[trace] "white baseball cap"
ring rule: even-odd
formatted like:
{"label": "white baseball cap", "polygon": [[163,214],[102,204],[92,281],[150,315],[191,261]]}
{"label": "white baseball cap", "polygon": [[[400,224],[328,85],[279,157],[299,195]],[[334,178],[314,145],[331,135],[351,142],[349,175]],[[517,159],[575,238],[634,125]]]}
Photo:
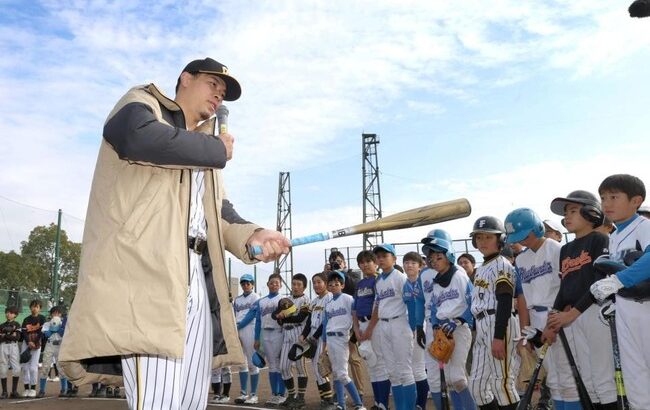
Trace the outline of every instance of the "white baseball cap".
{"label": "white baseball cap", "polygon": [[543,221],[543,222],[546,227],[549,228],[554,231],[561,233],[563,233],[563,231],[562,227],[558,222],[548,219],[547,219]]}

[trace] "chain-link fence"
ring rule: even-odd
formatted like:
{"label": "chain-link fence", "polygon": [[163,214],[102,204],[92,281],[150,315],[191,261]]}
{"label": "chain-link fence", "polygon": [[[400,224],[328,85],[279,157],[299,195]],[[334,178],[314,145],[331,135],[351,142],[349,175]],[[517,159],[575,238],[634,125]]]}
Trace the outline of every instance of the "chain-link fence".
{"label": "chain-link fence", "polygon": [[0,309],[4,312],[6,307],[15,306],[18,308],[18,315],[16,320],[21,321],[25,317],[31,314],[29,306],[32,300],[40,300],[43,312],[47,312],[52,305],[49,294],[19,290],[9,289],[0,289]]}

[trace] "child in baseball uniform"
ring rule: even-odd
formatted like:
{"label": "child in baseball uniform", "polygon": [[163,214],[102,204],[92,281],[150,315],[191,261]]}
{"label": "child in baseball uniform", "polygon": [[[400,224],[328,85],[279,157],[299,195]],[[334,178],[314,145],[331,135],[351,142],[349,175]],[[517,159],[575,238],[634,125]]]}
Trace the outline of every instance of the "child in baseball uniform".
{"label": "child in baseball uniform", "polygon": [[[560,243],[554,240],[547,239],[544,235],[544,223],[535,212],[528,208],[519,208],[509,213],[504,221],[507,235],[506,243],[510,244],[519,243],[525,248],[516,258],[517,271],[523,290],[526,303],[525,308],[528,312],[528,323],[524,323],[524,333],[529,334],[545,328],[549,314],[552,309],[560,288]],[[556,408],[563,409],[574,409],[580,406],[578,393],[563,346],[555,344],[548,349],[543,364],[546,371],[546,383],[549,389]]]}
{"label": "child in baseball uniform", "polygon": [[40,314],[41,304],[40,300],[31,300],[30,305],[31,315],[24,319],[22,325],[22,336],[23,342],[21,352],[28,348],[32,356],[27,363],[22,363],[22,377],[25,390],[22,397],[36,397],[36,384],[38,376],[38,365],[41,353],[42,327],[45,322],[45,317]]}
{"label": "child in baseball uniform", "polygon": [[345,275],[339,271],[333,271],[328,276],[328,287],[332,295],[332,299],[325,307],[325,315],[322,325],[323,350],[328,352],[329,358],[331,363],[335,389],[338,403],[338,408],[345,409],[345,397],[344,388],[348,392],[353,402],[355,410],[365,410],[356,386],[348,374],[348,367],[349,349],[348,345],[352,323],[352,313],[353,297],[347,294],[342,293],[345,281]]}
{"label": "child in baseball uniform", "polygon": [[48,373],[53,362],[57,361],[63,334],[62,315],[60,308],[56,306],[50,309],[50,313],[51,319],[43,324],[43,334],[47,342],[44,346],[42,364],[40,370],[39,391],[36,397],[44,397]]}
{"label": "child in baseball uniform", "polygon": [[623,375],[627,396],[632,409],[650,409],[650,328],[647,323],[650,316],[650,256],[648,252],[650,248],[650,220],[638,215],[637,211],[645,199],[646,191],[644,183],[637,177],[625,174],[616,174],[605,178],[598,188],[605,216],[613,221],[617,229],[609,235],[609,248],[610,258],[629,266],[625,269],[592,284],[591,291],[598,301],[602,301],[616,292],[616,327]]}
{"label": "child in baseball uniform", "polygon": [[210,403],[224,404],[230,402],[230,398],[229,394],[232,383],[232,377],[231,370],[229,366],[213,369],[211,370],[211,385],[213,389],[214,396]]}
{"label": "child in baseball uniform", "polygon": [[282,279],[280,274],[275,273],[270,275],[267,283],[269,294],[258,300],[256,312],[257,314],[255,325],[255,340],[254,347],[256,351],[262,346],[269,371],[269,379],[272,396],[265,404],[276,405],[280,404],[285,401],[284,394],[285,390],[284,385],[280,371],[280,356],[282,345],[282,326],[272,317],[272,313],[277,309],[280,298],[279,291],[282,286]]}
{"label": "child in baseball uniform", "polygon": [[409,326],[414,334],[415,342],[413,346],[412,365],[417,394],[416,405],[423,409],[425,408],[428,397],[429,389],[425,367],[425,349],[426,345],[425,334],[423,327],[424,315],[424,298],[422,284],[419,279],[420,272],[424,265],[424,261],[420,255],[416,252],[411,251],[404,255],[402,265],[407,276],[407,280],[404,285],[403,290],[403,298],[404,302],[407,306]]}
{"label": "child in baseball uniform", "polygon": [[[240,396],[235,399],[235,404],[258,404],[257,390],[259,381],[259,369],[252,363],[252,356],[254,352],[255,326],[255,318],[257,315],[257,303],[259,296],[253,291],[254,285],[254,277],[250,274],[243,274],[240,279],[240,285],[243,293],[236,297],[233,304],[239,336],[246,360],[246,363],[239,367],[240,390]],[[248,381],[250,373],[250,397],[248,394]]]}
{"label": "child in baseball uniform", "polygon": [[357,256],[357,263],[364,276],[357,284],[354,300],[352,318],[353,316],[353,328],[358,340],[361,344],[360,349],[368,370],[373,391],[375,409],[389,409],[390,383],[384,360],[380,352],[381,344],[379,332],[373,332],[376,322],[371,322],[375,298],[375,288],[377,273],[376,256],[370,251],[366,250],[360,252]]}
{"label": "child in baseball uniform", "polygon": [[328,291],[327,282],[327,274],[322,272],[315,274],[312,278],[312,287],[317,296],[311,302],[309,308],[310,313],[299,340],[303,343],[305,340],[316,341],[316,350],[312,362],[312,370],[316,378],[317,386],[321,401],[320,409],[329,409],[333,407],[333,391],[329,379],[320,374],[318,366],[318,359],[323,350],[322,329],[321,325],[325,315],[325,307],[332,299],[332,294]]}
{"label": "child in baseball uniform", "polygon": [[455,344],[454,350],[444,369],[446,382],[451,388],[450,396],[452,400],[454,409],[475,409],[476,405],[468,388],[468,382],[466,374],[466,363],[472,340],[471,328],[473,320],[471,313],[470,306],[472,291],[472,284],[466,272],[455,265],[456,259],[452,242],[442,238],[434,238],[423,246],[423,251],[431,261],[432,268],[438,273],[434,281],[431,304],[430,325],[433,329],[441,328],[448,337],[453,337]]}
{"label": "child in baseball uniform", "polygon": [[[21,338],[20,325],[15,319],[18,313],[18,309],[14,306],[8,306],[5,310],[6,321],[0,325],[0,380],[2,387],[2,392],[0,399],[14,398],[18,398],[17,388],[19,379],[18,370],[20,367],[19,358],[20,354],[18,346]],[[9,365],[12,370],[12,389],[10,397],[7,393],[7,376]]]}
{"label": "child in baseball uniform", "polygon": [[395,269],[396,256],[394,246],[390,244],[377,245],[373,250],[382,273],[377,277],[376,286],[375,307],[373,313],[373,320],[378,320],[377,327],[373,332],[379,332],[381,343],[380,350],[385,362],[391,384],[395,406],[397,410],[415,409],[417,393],[412,367],[412,361],[414,338],[408,322],[407,308],[403,300],[403,291],[407,278],[405,274]]}
{"label": "child in baseball uniform", "polygon": [[[307,283],[307,279],[305,275],[301,273],[294,274],[291,281],[292,293],[290,298],[295,307],[296,313],[286,317],[282,312],[272,315],[282,327],[282,333],[283,337],[281,354],[280,355],[280,368],[283,382],[288,394],[286,401],[283,403],[283,407],[292,408],[296,407],[300,408],[304,407],[304,397],[308,381],[304,358],[294,361],[290,360],[289,356],[289,352],[294,344],[299,342],[299,338],[302,333],[306,320],[309,315],[309,299],[304,293]],[[292,372],[292,368],[296,369],[298,385],[297,394]]]}
{"label": "child in baseball uniform", "polygon": [[505,243],[505,228],[500,220],[492,216],[484,216],[477,219],[470,234],[472,245],[480,251],[484,259],[483,264],[476,270],[471,302],[471,310],[475,319],[476,333],[469,384],[474,399],[481,410],[515,410],[520,399],[515,386],[515,380],[519,370],[520,359],[516,349],[516,341],[519,336],[519,323],[512,313],[515,281],[515,269],[506,258],[499,254]]}
{"label": "child in baseball uniform", "polygon": [[[566,197],[554,199],[551,203],[551,209],[554,213],[565,216],[563,222],[569,232],[575,234],[575,239],[561,247],[559,260],[561,284],[546,326],[544,339],[555,343],[555,334],[563,328],[585,386],[594,405],[599,409],[616,409],[616,391],[611,335],[608,325],[601,319],[599,310],[589,290],[590,286],[604,276],[593,268],[593,262],[601,255],[608,253],[608,237],[596,229],[603,224],[604,218],[599,201],[596,196],[586,191],[577,190],[571,193]],[[572,376],[559,374],[561,378],[570,379],[559,382],[565,386],[574,381]],[[564,409],[581,408],[579,403],[565,403]],[[552,345],[552,352],[561,349],[564,354],[563,346],[557,342]],[[565,360],[562,373],[571,371]],[[551,356],[556,364],[557,355]],[[566,360],[563,354],[562,359]]]}

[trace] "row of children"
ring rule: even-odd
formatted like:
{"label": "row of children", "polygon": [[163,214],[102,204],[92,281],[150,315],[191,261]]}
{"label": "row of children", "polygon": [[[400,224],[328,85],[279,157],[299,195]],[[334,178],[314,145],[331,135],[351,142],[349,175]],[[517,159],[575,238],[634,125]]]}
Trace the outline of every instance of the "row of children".
{"label": "row of children", "polygon": [[[57,306],[50,309],[48,320],[41,313],[41,302],[33,299],[30,303],[31,314],[24,319],[21,325],[15,320],[18,314],[18,309],[14,306],[8,306],[5,310],[6,321],[0,325],[0,380],[2,388],[1,399],[18,398],[19,371],[21,372],[24,386],[22,396],[27,398],[44,397],[47,380],[51,368],[57,361],[60,345],[63,337],[66,319],[63,315],[63,309]],[[68,381],[64,375],[60,373],[60,396],[75,396],[78,389]],[[11,368],[12,375],[11,393],[8,392],[8,373]]]}
{"label": "row of children", "polygon": [[[354,333],[369,370],[373,393],[373,409],[388,409],[391,389],[396,409],[425,408],[430,392],[437,409],[442,409],[442,387],[449,390],[454,409],[516,409],[520,398],[514,384],[520,367],[520,349],[531,349],[527,339],[550,345],[544,364],[554,408],[569,410],[582,408],[566,353],[573,355],[595,409],[615,409],[617,398],[610,331],[597,303],[619,291],[616,300],[616,330],[629,403],[632,409],[650,409],[650,375],[646,333],[650,294],[645,287],[627,294],[625,290],[650,277],[646,250],[650,244],[650,222],[635,214],[645,198],[645,187],[637,177],[616,174],[604,180],[599,189],[602,203],[588,191],[575,191],[551,202],[551,211],[564,217],[563,224],[576,239],[564,245],[546,238],[544,224],[534,211],[526,208],[516,209],[505,218],[505,225],[495,216],[477,218],[470,235],[474,246],[483,256],[483,263],[473,273],[473,284],[465,270],[457,265],[451,237],[444,230],[434,229],[422,242],[428,267],[418,253],[410,252],[403,257],[404,273],[396,269],[395,247],[386,243],[356,257],[364,276],[352,297],[341,292],[346,278],[342,271],[314,274],[312,281],[317,297],[310,303],[304,295],[307,280],[301,273],[292,277],[292,308],[279,308],[281,276],[272,274],[268,282],[269,294],[260,300],[252,291],[252,276],[244,275],[241,280],[244,293],[234,301],[241,341],[250,363],[240,374],[242,390],[239,403],[256,402],[257,366],[262,356],[268,365],[272,396],[268,403],[290,408],[303,408],[307,378],[303,358],[296,360],[294,344],[314,343],[317,351],[312,362],[323,409],[345,408],[345,389],[357,410],[363,408],[362,400],[347,372],[348,338]],[[455,350],[444,367],[426,351],[436,328],[455,339]],[[611,277],[598,272],[596,259],[609,253],[610,261],[624,262],[630,266]],[[514,265],[500,253],[509,244],[519,244],[524,248],[516,257]],[[331,361],[334,389],[318,364],[326,353]],[[472,342],[472,328],[475,332],[469,377],[465,369]],[[290,370],[294,366],[298,373],[297,390]],[[246,392],[248,371],[251,375],[251,393]],[[555,341],[558,334],[567,342],[563,347]],[[636,260],[625,257],[636,250]],[[447,383],[441,387],[441,371]]]}

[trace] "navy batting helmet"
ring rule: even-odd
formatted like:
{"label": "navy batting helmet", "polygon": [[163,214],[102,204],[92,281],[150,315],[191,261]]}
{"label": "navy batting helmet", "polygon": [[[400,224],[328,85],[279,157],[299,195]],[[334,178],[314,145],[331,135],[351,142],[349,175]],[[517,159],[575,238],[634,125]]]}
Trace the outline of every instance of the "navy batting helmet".
{"label": "navy batting helmet", "polygon": [[503,224],[498,218],[491,216],[482,216],[475,221],[472,232],[468,235],[472,238],[472,244],[476,249],[477,245],[474,237],[476,233],[485,233],[496,234],[498,239],[498,243],[501,248],[505,242],[505,229]]}
{"label": "navy batting helmet", "polygon": [[600,202],[597,197],[588,191],[580,190],[572,191],[567,197],[559,197],[554,199],[551,203],[551,211],[557,215],[564,216],[566,206],[569,204],[579,204],[583,206],[580,209],[580,213],[583,218],[593,224],[594,227],[602,225],[604,221],[604,214],[602,210]]}

